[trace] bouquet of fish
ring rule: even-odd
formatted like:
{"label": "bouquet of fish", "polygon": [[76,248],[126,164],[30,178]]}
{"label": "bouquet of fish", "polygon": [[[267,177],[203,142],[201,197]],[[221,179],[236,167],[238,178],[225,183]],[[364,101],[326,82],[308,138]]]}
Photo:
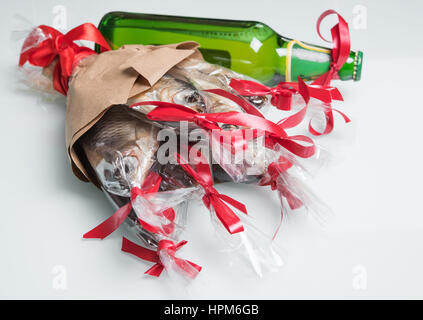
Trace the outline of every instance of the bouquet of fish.
{"label": "bouquet of fish", "polygon": [[[183,239],[186,229],[188,203],[193,199],[201,201],[209,211],[213,228],[227,251],[237,255],[249,263],[259,276],[266,270],[274,270],[283,264],[272,235],[267,235],[258,229],[249,217],[245,205],[231,197],[218,192],[214,185],[221,182],[250,183],[269,187],[279,193],[282,217],[294,210],[302,208],[315,212],[317,217],[322,217],[327,208],[306,186],[302,177],[305,170],[301,160],[318,161],[318,147],[312,138],[304,134],[291,135],[287,132],[305,122],[310,110],[322,108],[326,116],[325,133],[333,128],[330,102],[342,98],[336,89],[327,85],[306,84],[300,78],[294,83],[281,83],[275,88],[269,88],[246,76],[204,61],[195,42],[186,42],[162,46],[127,45],[113,52],[95,26],[87,23],[73,29],[65,34],[46,26],[39,26],[30,33],[23,44],[19,63],[23,70],[38,71],[37,76],[29,78],[29,83],[46,91],[55,90],[67,97],[66,122],[66,144],[73,173],[82,181],[91,182],[103,191],[116,209],[114,214],[86,233],[83,237],[104,239],[125,222],[132,226],[140,244],[123,237],[122,250],[154,264],[145,273],[157,277],[165,270],[189,280],[194,279],[201,269],[199,265],[179,257],[178,250],[187,243]],[[265,118],[264,113],[272,106],[287,112],[285,117],[276,123]],[[79,39],[95,42],[100,49],[100,53],[76,43]],[[321,134],[310,125],[310,133]]]}

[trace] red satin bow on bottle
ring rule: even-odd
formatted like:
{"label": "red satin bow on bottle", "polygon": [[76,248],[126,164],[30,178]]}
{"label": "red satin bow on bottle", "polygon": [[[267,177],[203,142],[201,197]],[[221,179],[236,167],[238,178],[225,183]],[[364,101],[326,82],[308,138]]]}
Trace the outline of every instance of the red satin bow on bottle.
{"label": "red satin bow on bottle", "polygon": [[[273,162],[268,166],[267,173],[259,182],[259,185],[264,186],[270,185],[272,190],[277,190],[280,194],[280,196],[285,198],[291,210],[297,209],[303,206],[303,202],[290,191],[280,177],[284,173],[294,164],[286,158],[281,155],[277,162]],[[281,219],[279,224],[274,234],[273,238],[275,238],[280,228],[284,214],[282,207],[281,212]]]}
{"label": "red satin bow on bottle", "polygon": [[[131,189],[131,199],[129,203],[120,208],[110,217],[93,229],[83,235],[83,238],[89,238],[104,239],[118,228],[128,216],[132,209],[133,203],[138,196],[145,197],[143,196],[151,195],[158,192],[162,178],[157,174],[152,172],[146,178],[141,188],[135,187]],[[168,235],[172,233],[174,229],[174,225],[173,222],[175,218],[175,214],[174,209],[170,208],[163,211],[156,213],[161,215],[171,222],[166,225],[162,225],[161,227],[153,226],[142,220],[138,219],[140,223],[147,231],[158,234]]]}
{"label": "red satin bow on bottle", "polygon": [[25,41],[22,48],[30,48],[20,53],[19,65],[22,66],[27,62],[35,66],[44,67],[48,67],[58,57],[53,73],[53,85],[54,89],[66,96],[68,89],[68,81],[73,69],[77,62],[83,58],[96,53],[95,51],[87,47],[78,46],[74,41],[81,40],[91,41],[99,45],[102,51],[110,50],[109,45],[95,26],[90,23],[85,23],[71,30],[64,35],[56,29],[43,25],[38,27],[46,38],[41,43],[37,43],[36,37],[29,36]]}
{"label": "red satin bow on bottle", "polygon": [[220,194],[213,186],[213,179],[211,173],[209,163],[202,161],[196,164],[196,171],[178,154],[176,154],[176,159],[181,166],[197,183],[203,187],[205,194],[202,199],[205,205],[209,210],[213,207],[217,217],[230,234],[232,234],[244,231],[243,226],[239,218],[226,203],[227,203],[234,207],[245,214],[248,214],[245,205],[226,195]]}
{"label": "red satin bow on bottle", "polygon": [[122,251],[129,253],[138,257],[143,260],[155,263],[152,267],[144,273],[153,276],[159,277],[164,269],[164,266],[161,261],[161,252],[165,252],[172,261],[178,268],[178,269],[191,278],[195,278],[199,271],[200,272],[202,268],[196,264],[190,261],[181,259],[175,256],[176,251],[178,250],[188,242],[182,241],[175,245],[172,241],[168,240],[160,240],[158,244],[157,251],[151,250],[138,245],[123,237],[122,242]]}
{"label": "red satin bow on bottle", "polygon": [[[328,71],[313,82],[313,84],[326,86],[330,85],[331,80],[338,77],[338,72],[342,67],[347,60],[349,56],[350,52],[350,35],[348,25],[346,21],[336,11],[332,10],[327,10],[320,15],[317,21],[316,27],[319,37],[323,40],[327,42],[331,42],[333,45],[331,56],[332,61],[331,62],[329,71]],[[320,29],[320,25],[324,18],[332,14],[336,14],[338,18],[338,22],[331,30],[332,41],[326,40],[321,34]]]}
{"label": "red satin bow on bottle", "polygon": [[[338,78],[338,72],[347,60],[350,53],[350,35],[347,22],[334,10],[327,10],[321,14],[317,21],[317,25],[316,26],[319,37],[327,42],[332,42],[333,46],[331,54],[331,61],[329,70],[318,78],[312,83],[313,85],[330,86],[331,80]],[[320,132],[316,130],[309,124],[309,131],[316,136],[327,134],[333,130],[334,125],[333,110],[337,111],[345,118],[343,119],[347,122],[351,121],[345,115],[334,109],[328,104],[324,111],[326,119],[326,124],[324,130]],[[332,41],[327,41],[321,34],[320,29],[320,25],[323,19],[332,14],[336,14],[338,18],[338,23],[331,29]]]}

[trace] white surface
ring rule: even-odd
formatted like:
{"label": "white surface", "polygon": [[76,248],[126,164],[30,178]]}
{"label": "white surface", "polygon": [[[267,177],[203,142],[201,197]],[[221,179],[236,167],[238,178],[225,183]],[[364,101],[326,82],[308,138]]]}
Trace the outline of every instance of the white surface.
{"label": "white surface", "polygon": [[[421,4],[410,2],[406,5],[400,2],[362,1],[368,10],[368,25],[366,30],[352,30],[353,49],[364,50],[363,78],[359,83],[338,83],[346,101],[341,107],[354,120],[355,142],[344,162],[316,176],[312,186],[336,213],[336,219],[324,230],[306,219],[297,219],[288,225],[276,240],[285,250],[286,266],[277,273],[267,274],[262,280],[240,272],[238,267],[228,267],[226,256],[217,252],[207,212],[202,206],[193,205],[190,209],[188,244],[181,254],[204,266],[197,290],[192,293],[171,286],[165,277],[157,279],[142,275],[149,265],[120,251],[121,237],[128,231],[122,228],[104,241],[83,241],[82,234],[113,213],[107,199],[91,185],[78,181],[70,170],[64,143],[65,100],[49,101],[16,86],[16,52],[3,43],[1,59],[0,114],[1,168],[0,191],[2,207],[0,229],[0,298],[129,298],[133,299],[156,298],[231,298],[235,299],[294,298],[423,298],[423,212],[421,200],[422,163],[421,122],[422,116],[420,78],[423,73]],[[272,1],[108,1],[3,1],[0,5],[2,15],[0,31],[2,40],[7,43],[16,24],[13,15],[20,14],[36,24],[52,24],[54,5],[64,4],[67,9],[69,28],[88,21],[96,24],[104,13],[113,10],[259,20],[269,24],[281,33],[314,43],[320,43],[314,30],[315,19],[324,10],[331,7],[340,10],[347,20],[351,22],[353,3],[341,4],[336,1],[295,1],[289,4]],[[270,190],[228,184],[217,188],[244,201],[262,228],[270,232],[278,220],[278,200]],[[55,266],[63,266],[66,271],[66,290],[54,289]],[[356,291],[357,275],[362,278],[364,270],[367,275],[367,288]],[[339,120],[335,127],[340,128],[344,125]]]}

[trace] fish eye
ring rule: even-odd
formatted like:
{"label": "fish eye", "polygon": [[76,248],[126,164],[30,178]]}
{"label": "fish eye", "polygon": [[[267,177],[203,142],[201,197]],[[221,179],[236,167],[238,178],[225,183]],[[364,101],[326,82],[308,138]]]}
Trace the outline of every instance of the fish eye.
{"label": "fish eye", "polygon": [[264,96],[244,96],[245,100],[246,99],[257,107],[259,107],[263,105],[267,100],[268,99]]}
{"label": "fish eye", "polygon": [[201,96],[197,93],[199,92],[194,92],[190,94],[185,97],[185,101],[188,103],[195,103],[199,101],[200,97]]}
{"label": "fish eye", "polygon": [[121,173],[119,169],[117,167],[114,171],[113,176],[115,179],[120,179],[121,177]]}
{"label": "fish eye", "polygon": [[125,156],[123,159],[123,169],[122,167],[125,176],[128,176],[134,174],[137,170],[138,162],[136,157],[129,155],[130,156]]}
{"label": "fish eye", "polygon": [[201,95],[196,90],[192,90],[191,89],[187,90],[184,90],[178,93],[174,96],[173,101],[175,103],[184,105],[190,107],[194,106],[198,106],[200,109],[204,108],[204,101]]}
{"label": "fish eye", "polygon": [[112,176],[112,174],[110,170],[109,169],[105,169],[104,172],[104,177],[106,180],[110,180]]}

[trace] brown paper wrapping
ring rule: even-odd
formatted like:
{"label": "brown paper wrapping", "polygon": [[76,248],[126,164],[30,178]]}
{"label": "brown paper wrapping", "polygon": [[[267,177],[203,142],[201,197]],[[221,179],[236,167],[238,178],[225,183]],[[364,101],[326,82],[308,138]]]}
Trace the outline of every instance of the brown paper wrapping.
{"label": "brown paper wrapping", "polygon": [[69,87],[67,98],[66,123],[66,144],[74,174],[83,181],[90,181],[99,186],[98,182],[84,156],[79,150],[76,141],[98,121],[111,106],[121,104],[126,104],[129,98],[149,89],[171,68],[188,58],[203,59],[198,49],[198,44],[194,42],[183,42],[183,43],[161,46],[152,46],[132,45],[124,46],[118,50],[105,52],[98,55],[91,56],[81,61],[74,71]]}

